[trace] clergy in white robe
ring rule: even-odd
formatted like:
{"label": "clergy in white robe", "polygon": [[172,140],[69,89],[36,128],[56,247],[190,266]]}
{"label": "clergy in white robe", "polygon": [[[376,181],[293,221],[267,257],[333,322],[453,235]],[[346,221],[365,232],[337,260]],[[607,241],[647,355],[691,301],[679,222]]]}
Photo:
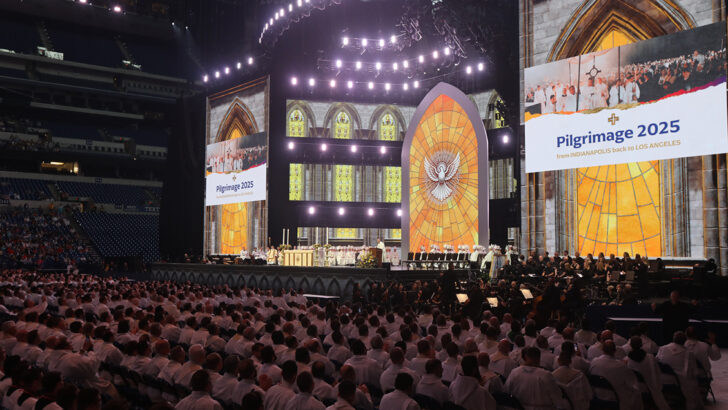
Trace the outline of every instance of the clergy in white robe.
{"label": "clergy in white robe", "polygon": [[382,398],[379,406],[379,410],[419,410],[420,408],[416,401],[411,398],[410,395],[413,390],[414,378],[409,374],[405,373],[401,373],[396,376],[395,383],[395,390],[389,393],[385,394]]}
{"label": "clergy in white robe", "polygon": [[481,386],[477,360],[474,356],[464,356],[461,362],[462,373],[457,376],[454,381],[450,384],[449,389],[451,400],[456,404],[463,407],[467,410],[496,410],[496,403],[494,399],[485,387]]}
{"label": "clergy in white robe", "polygon": [[436,359],[430,359],[426,364],[425,370],[426,372],[417,385],[416,392],[418,394],[430,397],[442,405],[450,399],[449,390],[442,382],[442,375],[443,369],[440,361]]}
{"label": "clergy in white robe", "polygon": [[686,331],[687,340],[684,345],[688,351],[692,352],[702,369],[698,368],[697,375],[700,377],[712,377],[711,368],[711,361],[716,361],[721,359],[721,353],[719,348],[716,343],[715,334],[711,332],[708,333],[708,343],[698,340],[694,329],[691,325]]}
{"label": "clergy in white robe", "polygon": [[[630,368],[628,368],[624,362],[615,358],[616,347],[613,341],[607,340],[602,343],[602,349],[604,354],[592,360],[589,371],[593,375],[601,376],[608,380],[618,395],[619,400],[620,410],[641,409],[643,408],[640,391],[636,377]],[[613,399],[598,389],[596,393],[597,396],[608,400]]]}
{"label": "clergy in white robe", "polygon": [[541,351],[535,347],[523,348],[523,365],[511,371],[505,385],[505,391],[517,398],[525,410],[534,410],[560,408],[563,407],[561,391],[553,375],[548,371],[539,367]]}
{"label": "clergy in white robe", "polygon": [[322,402],[317,399],[313,394],[314,382],[312,375],[308,372],[302,372],[297,376],[296,383],[299,393],[285,405],[285,410],[324,410],[325,408]]}
{"label": "clergy in white robe", "polygon": [[638,336],[633,336],[630,340],[630,351],[626,359],[628,367],[641,375],[644,380],[640,385],[640,391],[649,393],[658,410],[668,410],[669,406],[664,397],[662,390],[662,383],[660,377],[660,370],[657,362],[653,355],[646,352],[642,347],[642,339]]}
{"label": "clergy in white robe", "polygon": [[656,358],[660,362],[670,366],[678,376],[680,387],[686,400],[687,409],[698,409],[703,407],[703,403],[697,382],[696,369],[696,361],[694,356],[684,345],[687,339],[684,332],[677,331],[673,338],[673,342],[659,348]]}
{"label": "clergy in white robe", "polygon": [[266,393],[264,401],[264,410],[285,410],[286,406],[296,395],[295,391],[296,387],[295,384],[297,372],[297,364],[293,361],[288,361],[282,364],[282,381],[269,389]]}
{"label": "clergy in white robe", "polygon": [[584,373],[571,367],[571,358],[568,354],[564,354],[557,357],[557,368],[552,373],[558,384],[566,394],[572,406],[572,410],[588,410],[593,394],[591,387]]}
{"label": "clergy in white robe", "polygon": [[190,383],[193,392],[183,399],[175,406],[175,410],[222,410],[222,406],[214,399],[210,395],[212,388],[208,372],[204,370],[199,370],[192,375]]}

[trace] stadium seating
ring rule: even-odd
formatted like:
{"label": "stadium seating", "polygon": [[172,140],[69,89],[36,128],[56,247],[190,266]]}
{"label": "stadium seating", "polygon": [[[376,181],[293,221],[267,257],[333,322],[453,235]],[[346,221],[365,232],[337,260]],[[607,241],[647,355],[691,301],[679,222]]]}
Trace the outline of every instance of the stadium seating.
{"label": "stadium seating", "polygon": [[65,61],[66,60],[110,67],[120,67],[123,59],[121,51],[110,33],[95,32],[92,34],[84,29],[76,29],[66,25],[48,24],[49,33],[53,42],[55,51],[63,52]]}
{"label": "stadium seating", "polygon": [[48,181],[32,179],[8,178],[0,178],[0,196],[10,199],[33,200],[44,200],[53,198],[48,186]]}
{"label": "stadium seating", "polygon": [[74,217],[91,239],[95,246],[104,257],[118,257],[141,256],[146,263],[156,262],[159,258],[159,215],[118,214],[79,212],[75,212]]}
{"label": "stadium seating", "polygon": [[59,181],[55,184],[58,190],[65,193],[70,197],[90,198],[97,203],[101,203],[121,205],[143,206],[149,203],[150,198],[146,191],[146,187],[127,185],[121,185],[81,182]]}
{"label": "stadium seating", "polygon": [[0,18],[0,48],[10,49],[18,53],[37,54],[37,46],[41,45],[41,41],[35,24],[31,21],[8,15]]}

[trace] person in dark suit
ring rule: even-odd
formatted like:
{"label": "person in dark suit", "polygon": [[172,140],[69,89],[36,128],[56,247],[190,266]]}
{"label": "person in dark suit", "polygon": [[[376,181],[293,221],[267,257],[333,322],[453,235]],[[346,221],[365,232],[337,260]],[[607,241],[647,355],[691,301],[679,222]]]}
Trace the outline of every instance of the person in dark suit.
{"label": "person in dark suit", "polygon": [[658,305],[653,303],[652,308],[654,312],[662,317],[663,321],[663,341],[667,341],[671,340],[673,334],[678,331],[682,331],[689,326],[689,319],[696,312],[697,301],[693,301],[691,304],[680,301],[680,293],[676,290],[671,292],[669,300]]}

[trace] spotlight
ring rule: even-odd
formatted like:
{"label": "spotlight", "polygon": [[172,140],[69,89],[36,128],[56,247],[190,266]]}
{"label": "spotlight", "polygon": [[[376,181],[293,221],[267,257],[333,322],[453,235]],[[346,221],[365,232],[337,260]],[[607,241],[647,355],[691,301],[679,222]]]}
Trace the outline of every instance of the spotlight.
{"label": "spotlight", "polygon": [[355,145],[352,145],[350,149],[352,153],[356,153],[358,149],[359,148]]}
{"label": "spotlight", "polygon": [[361,61],[356,61],[355,65],[355,69],[358,70],[360,70],[362,66],[362,65]]}
{"label": "spotlight", "polygon": [[305,0],[305,3],[310,3],[310,0]]}
{"label": "spotlight", "polygon": [[240,70],[242,65],[240,62],[237,62],[236,65],[236,69]]}
{"label": "spotlight", "polygon": [[113,8],[113,11],[117,13],[119,13],[123,10],[122,9],[119,5],[115,5]]}
{"label": "spotlight", "polygon": [[508,134],[504,134],[502,138],[503,143],[506,144],[509,142],[509,136]]}
{"label": "spotlight", "polygon": [[405,68],[405,69],[409,67],[409,64],[407,60],[404,60],[402,63],[403,68]]}
{"label": "spotlight", "polygon": [[207,83],[209,79],[208,75],[204,75],[203,78],[203,82]]}
{"label": "spotlight", "polygon": [[414,81],[413,86],[414,89],[419,88],[419,83],[418,81]]}
{"label": "spotlight", "polygon": [[327,151],[327,145],[326,143],[322,143],[320,147],[321,151]]}
{"label": "spotlight", "polygon": [[285,11],[282,7],[279,11],[280,16],[283,17],[285,15]]}
{"label": "spotlight", "polygon": [[375,65],[375,67],[377,71],[381,70],[382,64],[381,66],[381,62],[376,62]]}
{"label": "spotlight", "polygon": [[395,44],[397,41],[397,37],[394,35],[393,34],[390,38],[390,42],[393,44]]}
{"label": "spotlight", "polygon": [[316,82],[314,78],[309,78],[308,83],[309,86],[311,87],[315,86],[315,84]]}
{"label": "spotlight", "polygon": [[269,21],[269,23],[272,27],[274,21],[272,17]]}
{"label": "spotlight", "polygon": [[392,66],[393,70],[393,71],[397,71],[399,66],[397,62],[394,62]]}
{"label": "spotlight", "polygon": [[435,51],[433,51],[432,55],[433,59],[438,59],[439,55],[439,53],[436,49]]}
{"label": "spotlight", "polygon": [[373,82],[369,82],[368,85],[368,89],[372,90],[374,88],[374,84]]}
{"label": "spotlight", "polygon": [[229,67],[225,67],[224,70],[224,72],[227,76],[230,72],[230,68]]}
{"label": "spotlight", "polygon": [[87,2],[87,0],[79,0],[79,3],[84,4],[88,3]]}
{"label": "spotlight", "polygon": [[336,81],[332,79],[329,84],[331,89],[336,87]]}
{"label": "spotlight", "polygon": [[343,37],[342,40],[342,45],[347,46],[349,43],[349,38],[347,37]]}
{"label": "spotlight", "polygon": [[347,84],[347,88],[352,89],[354,84],[353,85],[353,81],[348,81]]}
{"label": "spotlight", "polygon": [[385,83],[385,90],[388,91],[389,91],[391,87],[390,83]]}
{"label": "spotlight", "polygon": [[384,48],[385,44],[385,40],[383,39],[379,39],[379,46],[380,48]]}
{"label": "spotlight", "polygon": [[484,63],[480,62],[482,63],[478,63],[477,67],[478,69],[478,71],[484,71]]}
{"label": "spotlight", "polygon": [[419,63],[424,63],[424,57],[423,55],[419,55],[418,60]]}
{"label": "spotlight", "polygon": [[449,47],[445,47],[443,51],[445,56],[449,56],[450,54],[450,49]]}
{"label": "spotlight", "polygon": [[279,19],[279,15],[277,11],[274,16],[275,20],[278,20]]}
{"label": "spotlight", "polygon": [[345,209],[343,207],[339,207],[338,212],[339,215],[342,216],[345,214]]}
{"label": "spotlight", "polygon": [[471,66],[467,66],[466,68],[466,72],[467,74],[471,74],[472,72],[472,68]]}
{"label": "spotlight", "polygon": [[386,147],[382,146],[381,148],[380,146],[380,152],[381,154],[385,154],[386,152]]}
{"label": "spotlight", "polygon": [[173,27],[175,26],[175,22],[174,21],[171,23]]}
{"label": "spotlight", "polygon": [[215,78],[219,78],[220,77],[220,73],[219,71],[215,71],[214,76],[215,74]]}
{"label": "spotlight", "polygon": [[397,216],[400,217],[402,216],[402,210],[400,209],[399,208],[396,212]]}
{"label": "spotlight", "polygon": [[301,7],[303,3],[302,0],[297,0],[297,6],[300,7]]}
{"label": "spotlight", "polygon": [[298,81],[296,77],[292,77],[291,80],[291,84],[295,86],[296,84],[297,86]]}
{"label": "spotlight", "polygon": [[374,210],[373,208],[369,208],[367,212],[368,216],[373,216],[374,214]]}
{"label": "spotlight", "polygon": [[312,206],[311,205],[308,209],[308,213],[311,215],[315,214],[315,208]]}
{"label": "spotlight", "polygon": [[293,6],[294,5],[290,4],[288,6],[288,11],[291,12],[293,8]]}
{"label": "spotlight", "polygon": [[252,65],[254,61],[253,57],[248,57],[247,63],[249,64],[247,65]]}
{"label": "spotlight", "polygon": [[293,150],[294,148],[294,141],[293,143],[292,141],[288,143],[288,148],[289,150]]}
{"label": "spotlight", "polygon": [[368,40],[365,38],[361,40],[361,44],[363,47],[367,47],[368,44]]}
{"label": "spotlight", "polygon": [[409,85],[406,83],[404,83],[403,86],[403,90],[406,91],[409,89]]}
{"label": "spotlight", "polygon": [[341,68],[343,64],[341,60],[339,59],[338,58],[335,62],[335,66],[338,68]]}

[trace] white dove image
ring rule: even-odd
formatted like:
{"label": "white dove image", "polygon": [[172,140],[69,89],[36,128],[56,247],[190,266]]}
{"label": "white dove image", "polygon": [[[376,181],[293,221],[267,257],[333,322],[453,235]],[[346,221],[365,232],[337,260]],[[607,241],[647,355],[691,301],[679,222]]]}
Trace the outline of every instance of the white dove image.
{"label": "white dove image", "polygon": [[432,182],[433,187],[430,192],[434,198],[443,203],[453,192],[452,186],[458,181],[452,179],[456,176],[460,166],[460,156],[459,152],[453,159],[452,154],[445,152],[438,152],[430,158],[426,158],[424,166],[428,177]]}

